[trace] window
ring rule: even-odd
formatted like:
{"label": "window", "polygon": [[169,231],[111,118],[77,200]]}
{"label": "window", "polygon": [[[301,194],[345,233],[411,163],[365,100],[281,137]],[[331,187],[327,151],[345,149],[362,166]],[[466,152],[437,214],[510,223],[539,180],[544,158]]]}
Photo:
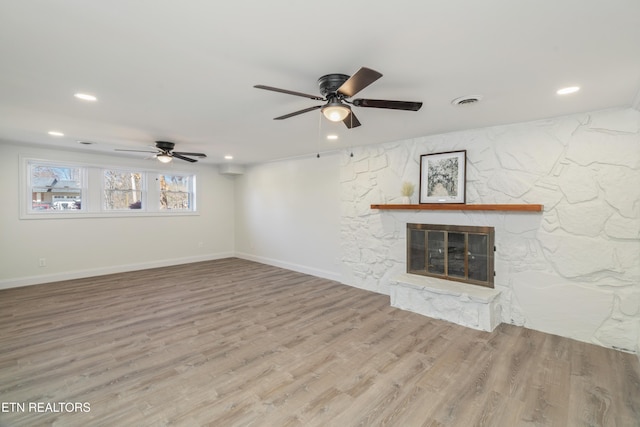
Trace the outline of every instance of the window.
{"label": "window", "polygon": [[143,195],[144,185],[143,174],[139,172],[111,170],[103,170],[104,198],[103,209],[108,210],[116,210],[139,209],[143,209]]}
{"label": "window", "polygon": [[161,174],[159,177],[160,193],[159,206],[162,211],[174,210],[175,211],[189,211],[194,210],[194,184],[195,178],[191,175],[173,175]]}
{"label": "window", "polygon": [[83,208],[83,185],[85,172],[83,168],[59,164],[40,162],[28,162],[29,173],[28,178],[28,185],[30,194],[28,212],[32,213],[41,212],[80,212]]}
{"label": "window", "polygon": [[191,172],[112,167],[104,165],[90,165],[61,161],[52,161],[21,157],[20,170],[20,219],[30,219],[96,217],[109,217],[193,215],[197,214],[196,174]]}

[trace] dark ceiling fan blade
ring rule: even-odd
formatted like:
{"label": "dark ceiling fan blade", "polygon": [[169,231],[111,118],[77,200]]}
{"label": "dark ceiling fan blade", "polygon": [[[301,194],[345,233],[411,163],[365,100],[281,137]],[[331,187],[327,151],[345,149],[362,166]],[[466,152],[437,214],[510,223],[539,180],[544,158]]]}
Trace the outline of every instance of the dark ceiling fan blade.
{"label": "dark ceiling fan blade", "polygon": [[207,157],[206,154],[202,153],[181,152],[174,152],[176,151],[172,152],[173,155],[192,156],[200,157],[201,158],[205,158]]}
{"label": "dark ceiling fan blade", "polygon": [[351,129],[355,127],[361,126],[361,124],[353,112],[352,110],[350,113],[343,121],[347,128]]}
{"label": "dark ceiling fan blade", "polygon": [[315,106],[311,107],[301,110],[291,113],[281,116],[274,118],[274,120],[280,120],[292,117],[301,114],[322,108],[321,104],[320,106]]}
{"label": "dark ceiling fan blade", "polygon": [[140,150],[119,149],[118,149],[114,149],[114,151],[118,151],[133,152],[151,153],[158,153],[158,151]]}
{"label": "dark ceiling fan blade", "polygon": [[374,70],[364,67],[362,67],[338,88],[337,92],[346,96],[351,97],[380,78],[382,74]]}
{"label": "dark ceiling fan blade", "polygon": [[175,153],[171,153],[171,156],[185,161],[192,162],[192,163],[197,162],[197,160],[186,157],[183,156],[174,152]]}
{"label": "dark ceiling fan blade", "polygon": [[307,98],[314,100],[325,100],[324,98],[314,95],[283,89],[262,85],[255,85],[254,88],[262,89],[267,90],[278,92],[291,95],[299,96]]}
{"label": "dark ceiling fan blade", "polygon": [[413,111],[417,111],[421,108],[422,102],[397,101],[385,100],[360,99],[355,99],[352,104],[359,107],[381,108],[402,110]]}

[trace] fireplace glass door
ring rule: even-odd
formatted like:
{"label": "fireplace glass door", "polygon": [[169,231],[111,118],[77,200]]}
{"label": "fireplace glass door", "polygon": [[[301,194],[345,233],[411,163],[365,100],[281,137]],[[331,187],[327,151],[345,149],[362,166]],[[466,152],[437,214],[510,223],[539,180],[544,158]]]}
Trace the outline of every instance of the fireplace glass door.
{"label": "fireplace glass door", "polygon": [[433,231],[425,232],[421,232],[427,236],[428,252],[428,267],[427,271],[433,274],[437,274],[440,275],[445,273],[445,236],[443,232]]}
{"label": "fireplace glass door", "polygon": [[494,264],[494,227],[455,226],[420,224],[407,224],[407,273],[438,277],[493,288]]}
{"label": "fireplace glass door", "polygon": [[489,277],[489,265],[488,261],[487,248],[489,248],[488,235],[468,233],[468,238],[468,276],[470,280],[475,280],[483,282],[487,281]]}

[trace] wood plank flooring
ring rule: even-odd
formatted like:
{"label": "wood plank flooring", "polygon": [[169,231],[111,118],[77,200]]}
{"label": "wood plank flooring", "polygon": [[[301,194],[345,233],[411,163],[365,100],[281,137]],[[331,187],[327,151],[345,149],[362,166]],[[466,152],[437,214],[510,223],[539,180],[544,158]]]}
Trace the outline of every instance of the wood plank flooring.
{"label": "wood plank flooring", "polygon": [[[339,426],[640,426],[640,369],[636,356],[503,323],[494,333],[481,332],[390,307],[388,297],[295,272],[234,258],[214,261],[5,290],[0,290],[0,426],[11,426]],[[70,407],[30,409],[28,404],[88,403],[90,412],[66,412]],[[9,407],[11,403],[26,405],[24,411]]]}

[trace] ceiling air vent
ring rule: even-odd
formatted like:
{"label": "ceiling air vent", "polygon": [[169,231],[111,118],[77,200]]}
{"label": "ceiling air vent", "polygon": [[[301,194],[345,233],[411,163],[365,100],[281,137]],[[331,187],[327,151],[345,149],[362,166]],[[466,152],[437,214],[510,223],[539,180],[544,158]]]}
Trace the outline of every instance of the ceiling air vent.
{"label": "ceiling air vent", "polygon": [[456,106],[461,106],[474,104],[479,102],[482,98],[482,96],[476,95],[472,96],[466,96],[457,98],[451,101],[452,104]]}

